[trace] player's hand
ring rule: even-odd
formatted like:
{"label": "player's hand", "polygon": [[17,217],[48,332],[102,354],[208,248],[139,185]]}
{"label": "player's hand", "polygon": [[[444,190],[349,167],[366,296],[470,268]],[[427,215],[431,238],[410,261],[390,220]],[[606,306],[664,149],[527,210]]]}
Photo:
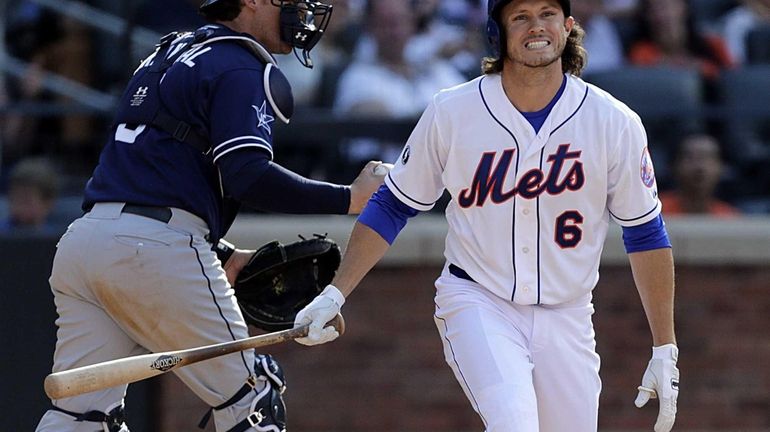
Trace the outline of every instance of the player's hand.
{"label": "player's hand", "polygon": [[310,323],[308,337],[294,339],[299,343],[305,345],[317,345],[332,341],[339,336],[338,332],[333,326],[323,327],[340,312],[340,308],[344,304],[345,298],[341,292],[333,285],[329,285],[314,299],[304,308],[297,313],[294,324],[294,328]]}
{"label": "player's hand", "polygon": [[659,398],[659,414],[654,427],[654,432],[668,432],[672,429],[675,419],[677,408],[677,399],[679,391],[679,371],[676,365],[678,357],[678,347],[673,344],[667,344],[657,347],[653,347],[653,354],[642,379],[642,384],[638,388],[639,392],[634,404],[639,408],[643,407],[650,399]]}
{"label": "player's hand", "polygon": [[350,186],[351,190],[350,206],[348,212],[350,214],[357,214],[361,212],[370,198],[377,190],[384,180],[387,170],[376,170],[378,166],[383,165],[381,161],[369,161]]}
{"label": "player's hand", "polygon": [[249,250],[235,249],[232,255],[228,258],[223,267],[225,271],[227,279],[230,285],[233,286],[238,275],[243,268],[249,261],[256,251],[254,250]]}

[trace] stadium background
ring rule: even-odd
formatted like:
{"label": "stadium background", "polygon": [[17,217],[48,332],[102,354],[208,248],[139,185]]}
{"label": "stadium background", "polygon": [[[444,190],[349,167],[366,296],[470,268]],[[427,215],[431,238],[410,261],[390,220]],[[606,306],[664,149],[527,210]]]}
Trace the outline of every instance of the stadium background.
{"label": "stadium background", "polygon": [[[721,65],[714,76],[700,68],[665,63],[642,65],[631,57],[635,43],[643,38],[641,10],[624,0],[608,0],[603,10],[623,41],[623,65],[587,72],[586,79],[603,86],[637,110],[646,123],[662,191],[677,190],[676,147],[689,132],[708,133],[718,140],[723,168],[714,195],[740,213],[726,218],[716,214],[666,215],[677,261],[677,324],[681,347],[682,391],[676,431],[770,431],[770,254],[770,127],[770,54],[769,17],[750,34],[744,59]],[[5,35],[0,53],[0,191],[6,192],[13,168],[24,160],[46,158],[58,193],[44,229],[0,231],[0,277],[4,290],[0,308],[2,347],[0,382],[0,431],[31,431],[47,405],[41,381],[49,371],[55,338],[55,314],[46,280],[57,237],[79,212],[80,191],[94,165],[109,123],[116,95],[138,59],[168,30],[192,28],[198,23],[193,0],[138,1],[0,0],[0,32]],[[463,432],[483,429],[445,364],[432,319],[433,280],[441,268],[445,223],[438,209],[415,219],[345,307],[349,333],[332,345],[309,349],[291,343],[269,349],[287,368],[289,424],[291,432]],[[360,164],[351,148],[369,148],[376,142],[387,161],[388,143],[402,143],[416,119],[413,115],[359,116],[335,107],[338,79],[349,65],[361,60],[351,47],[347,61],[319,63],[315,82],[289,58],[279,60],[297,84],[299,106],[291,125],[276,130],[276,161],[306,175],[349,183]],[[633,408],[635,389],[649,354],[650,337],[616,228],[608,240],[595,299],[598,348],[604,364],[600,430],[610,432],[650,430],[656,410]],[[205,407],[171,375],[132,385],[127,402],[133,432],[193,430]],[[240,217],[228,238],[243,247],[256,247],[270,240],[293,241],[297,234],[327,233],[344,244],[353,220],[348,217],[278,217],[251,212]],[[479,4],[471,0],[417,1],[409,5],[440,3],[434,14],[446,25],[462,27],[469,41],[476,34],[474,63],[460,52],[447,59],[468,78],[478,73],[472,66],[484,52]],[[751,1],[689,0],[688,31],[719,36],[729,17]],[[320,45],[353,46],[364,22],[360,1],[337,1],[349,26]],[[0,197],[0,220],[8,216],[8,198]]]}

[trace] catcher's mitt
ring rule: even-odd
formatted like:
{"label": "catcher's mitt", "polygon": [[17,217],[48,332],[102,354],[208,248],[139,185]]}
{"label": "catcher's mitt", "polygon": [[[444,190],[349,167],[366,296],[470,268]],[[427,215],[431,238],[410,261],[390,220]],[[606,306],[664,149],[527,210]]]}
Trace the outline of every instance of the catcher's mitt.
{"label": "catcher's mitt", "polygon": [[313,300],[331,281],[340,263],[341,257],[340,250],[337,244],[325,236],[315,235],[310,240],[300,236],[301,240],[287,245],[274,241],[261,247],[239,273],[234,285],[235,295],[247,323],[268,331],[274,331],[292,328],[296,313]]}

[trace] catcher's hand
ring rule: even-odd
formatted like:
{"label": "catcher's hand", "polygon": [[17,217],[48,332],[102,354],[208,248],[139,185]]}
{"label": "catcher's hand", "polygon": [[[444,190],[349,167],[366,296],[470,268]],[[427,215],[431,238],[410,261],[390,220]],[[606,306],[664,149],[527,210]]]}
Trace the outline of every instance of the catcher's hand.
{"label": "catcher's hand", "polygon": [[251,260],[256,250],[247,250],[235,249],[230,257],[225,263],[223,267],[225,271],[227,279],[231,286],[234,286],[241,271]]}
{"label": "catcher's hand", "polygon": [[388,167],[383,167],[384,164],[378,161],[369,161],[350,186],[350,202],[348,214],[359,214],[365,206],[373,194],[377,191],[384,180],[386,175],[389,171]]}
{"label": "catcher's hand", "polygon": [[233,286],[237,299],[247,323],[268,331],[274,331],[292,328],[298,311],[310,303],[331,281],[339,265],[341,257],[338,245],[332,240],[324,236],[317,235],[310,239],[305,239],[286,245],[276,241],[266,244],[256,251],[248,262],[240,271]]}
{"label": "catcher's hand", "polygon": [[325,343],[336,339],[339,335],[338,331],[332,326],[323,327],[330,321],[340,312],[341,306],[345,303],[345,298],[341,292],[333,285],[328,285],[319,296],[318,296],[307,306],[297,313],[294,325],[297,327],[305,324],[309,324],[309,332],[307,337],[294,339],[299,343],[306,345],[316,345]]}
{"label": "catcher's hand", "polygon": [[643,407],[650,399],[659,398],[659,414],[654,427],[654,432],[669,432],[673,427],[677,410],[677,399],[679,391],[679,371],[676,365],[678,357],[678,347],[673,344],[668,344],[653,348],[653,354],[642,379],[642,385],[638,387],[639,392],[634,404],[639,408]]}

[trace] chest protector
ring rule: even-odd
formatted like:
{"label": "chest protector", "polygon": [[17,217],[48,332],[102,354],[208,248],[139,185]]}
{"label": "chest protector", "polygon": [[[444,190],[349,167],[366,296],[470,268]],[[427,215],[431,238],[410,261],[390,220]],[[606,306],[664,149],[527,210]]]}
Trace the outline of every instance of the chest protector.
{"label": "chest protector", "polygon": [[287,124],[293,114],[294,102],[290,84],[284,75],[277,67],[273,58],[265,48],[251,38],[222,26],[208,25],[193,32],[180,33],[174,32],[162,37],[155,52],[142,62],[127,86],[119,102],[113,126],[125,124],[132,128],[141,125],[149,125],[164,131],[171,135],[176,140],[190,144],[202,153],[208,152],[211,144],[205,132],[193,127],[190,123],[175,117],[168,112],[160,97],[160,85],[167,70],[177,61],[184,61],[184,54],[192,55],[206,45],[221,42],[237,43],[243,46],[265,65],[263,83],[267,99],[278,118]]}

